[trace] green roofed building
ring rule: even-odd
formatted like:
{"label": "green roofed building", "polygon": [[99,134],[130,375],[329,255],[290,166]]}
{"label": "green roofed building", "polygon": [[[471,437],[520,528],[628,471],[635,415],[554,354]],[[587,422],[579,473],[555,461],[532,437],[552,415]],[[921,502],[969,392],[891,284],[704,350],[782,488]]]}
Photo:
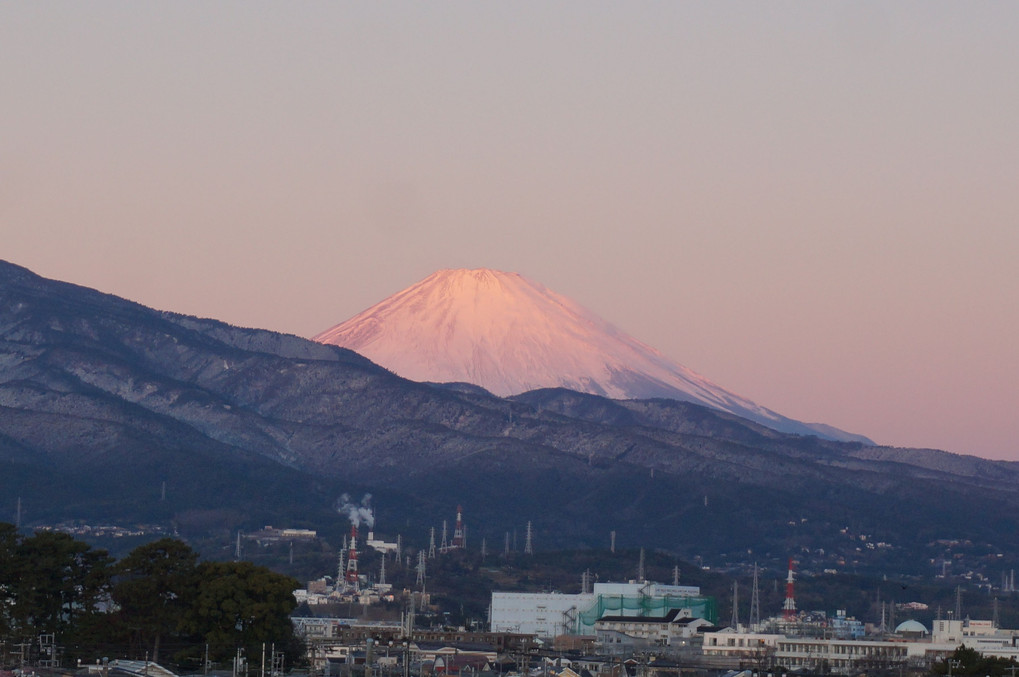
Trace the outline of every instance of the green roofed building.
{"label": "green roofed building", "polygon": [[593,635],[595,622],[604,616],[662,618],[675,610],[681,610],[684,616],[703,618],[713,624],[717,622],[717,609],[713,598],[701,596],[699,587],[666,585],[657,583],[632,581],[625,583],[594,583],[593,592],[576,594],[492,592],[490,625],[493,632],[513,632],[536,635],[540,637],[553,637],[566,634]]}

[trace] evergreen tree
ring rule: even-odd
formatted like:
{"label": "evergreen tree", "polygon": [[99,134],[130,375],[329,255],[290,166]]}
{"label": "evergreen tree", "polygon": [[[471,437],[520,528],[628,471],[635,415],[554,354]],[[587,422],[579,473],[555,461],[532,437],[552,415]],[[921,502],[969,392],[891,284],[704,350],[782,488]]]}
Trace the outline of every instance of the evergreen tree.
{"label": "evergreen tree", "polygon": [[189,616],[187,628],[203,637],[215,659],[221,660],[233,656],[237,646],[244,649],[253,656],[263,643],[275,645],[292,654],[301,645],[295,636],[289,614],[297,604],[292,592],[300,586],[296,580],[248,562],[206,562],[197,567],[200,581],[197,598]]}
{"label": "evergreen tree", "polygon": [[152,661],[159,662],[161,639],[178,633],[185,627],[186,617],[194,603],[198,593],[197,564],[198,556],[187,544],[175,539],[165,538],[158,541],[139,546],[116,565],[117,581],[112,591],[113,598],[119,607],[119,615],[124,627],[130,630],[134,640],[139,638],[151,652]]}
{"label": "evergreen tree", "polygon": [[108,597],[112,560],[104,550],[96,550],[64,533],[42,531],[20,540],[15,547],[11,583],[14,604],[10,608],[12,625],[23,632],[33,634],[52,633],[63,638],[80,620],[99,612],[100,603]]}

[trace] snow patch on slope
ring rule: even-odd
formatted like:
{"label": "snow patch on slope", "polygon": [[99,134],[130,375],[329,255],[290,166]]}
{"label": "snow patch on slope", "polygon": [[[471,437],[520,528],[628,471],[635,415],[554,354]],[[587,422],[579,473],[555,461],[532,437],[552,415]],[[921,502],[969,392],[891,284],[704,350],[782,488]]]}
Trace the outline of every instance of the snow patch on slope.
{"label": "snow patch on slope", "polygon": [[[483,269],[439,271],[344,322],[313,337],[317,341],[352,349],[403,377],[417,381],[475,383],[502,397],[540,388],[561,387],[618,399],[670,398],[694,402],[744,417],[786,432],[817,435],[819,431],[792,420],[726,390],[625,333],[568,298],[518,274]],[[826,433],[821,436],[863,439]]]}

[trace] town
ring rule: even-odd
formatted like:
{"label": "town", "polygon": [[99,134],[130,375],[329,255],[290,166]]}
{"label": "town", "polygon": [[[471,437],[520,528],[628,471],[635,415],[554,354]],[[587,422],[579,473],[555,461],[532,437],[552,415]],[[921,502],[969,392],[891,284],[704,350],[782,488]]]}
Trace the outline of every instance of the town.
{"label": "town", "polygon": [[[308,667],[317,676],[392,674],[474,675],[488,673],[566,677],[619,677],[625,675],[822,674],[931,674],[941,669],[963,675],[979,661],[984,674],[1019,666],[1019,631],[1000,627],[995,597],[994,618],[975,619],[961,613],[961,589],[957,589],[955,609],[938,610],[929,625],[912,617],[932,613],[923,602],[881,602],[877,621],[857,619],[842,609],[827,611],[802,610],[797,607],[795,561],[788,559],[781,609],[762,609],[758,572],[754,569],[749,599],[749,614],[741,615],[737,585],[733,586],[731,614],[727,615],[697,585],[681,585],[678,565],[669,584],[651,580],[645,575],[643,549],[634,578],[621,582],[597,581],[588,570],[579,572],[580,592],[566,593],[549,589],[539,592],[491,591],[486,627],[417,622],[434,606],[428,588],[428,566],[465,549],[467,530],[459,507],[450,539],[444,522],[439,539],[432,528],[428,547],[406,555],[400,539],[388,543],[367,532],[363,547],[377,556],[377,576],[359,570],[358,526],[353,526],[339,558],[336,576],[319,578],[294,594],[306,614],[296,614],[292,621],[306,643]],[[413,586],[398,590],[386,581],[386,561],[414,572]],[[376,605],[401,608],[396,620],[369,611]],[[357,609],[362,613],[345,617],[316,610]],[[1014,591],[1014,576],[1003,578],[1001,593]],[[527,526],[523,553],[532,551],[531,524]]]}
{"label": "town", "polygon": [[[1019,632],[1001,620],[1015,620],[1015,571],[1001,571],[1000,585],[991,583],[991,568],[961,568],[962,557],[951,558],[959,572],[952,575],[945,556],[930,580],[955,584],[953,605],[880,598],[864,611],[849,612],[849,605],[821,610],[798,603],[799,564],[806,563],[816,570],[805,579],[813,588],[837,573],[826,568],[828,559],[787,558],[782,582],[762,567],[732,567],[723,575],[706,563],[664,566],[663,554],[641,550],[628,577],[619,569],[603,569],[609,561],[625,564],[630,552],[616,552],[616,532],[611,533],[608,553],[566,553],[560,556],[535,551],[536,533],[528,521],[518,548],[517,534],[508,532],[496,553],[483,537],[468,550],[468,528],[460,505],[453,520],[429,529],[425,546],[406,545],[401,534],[388,541],[375,533],[376,517],[368,496],[355,504],[345,494],[336,509],[350,524],[335,555],[336,569],[293,590],[291,625],[304,647],[289,655],[269,642],[268,657],[247,655],[240,647],[229,659],[200,659],[201,675],[229,666],[231,676],[305,671],[316,677],[358,677],[504,674],[525,677],[753,676],[803,674],[1011,674],[1019,664]],[[269,526],[235,535],[233,562],[276,552],[293,566],[295,553],[328,546],[314,529]],[[61,649],[52,635],[41,635],[36,641],[4,645],[5,666],[16,670],[3,676],[62,673]],[[94,539],[164,536],[167,529],[154,525],[96,527],[82,524],[36,527],[36,534],[60,533]],[[172,673],[136,649],[106,662],[78,666],[84,671],[140,676]],[[931,545],[946,548],[967,547],[963,542],[943,541]],[[727,596],[719,593],[719,581],[730,581]],[[963,584],[969,596],[981,596],[963,606]],[[577,586],[561,577],[562,570],[576,579]],[[933,600],[915,584],[918,598]],[[557,567],[532,565],[555,560]],[[851,540],[870,543],[865,534]],[[891,548],[885,543],[866,552]]]}

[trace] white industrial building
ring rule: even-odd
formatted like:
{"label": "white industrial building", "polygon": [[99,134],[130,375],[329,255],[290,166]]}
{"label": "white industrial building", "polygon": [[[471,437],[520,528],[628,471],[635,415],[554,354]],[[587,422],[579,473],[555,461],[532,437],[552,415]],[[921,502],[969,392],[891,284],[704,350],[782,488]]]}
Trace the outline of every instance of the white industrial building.
{"label": "white industrial building", "polygon": [[729,629],[705,634],[702,651],[705,656],[730,659],[732,665],[776,664],[791,669],[817,670],[826,669],[834,673],[848,674],[872,667],[911,663],[926,664],[949,656],[961,645],[974,649],[984,655],[1019,659],[1019,631],[996,629],[991,621],[969,620],[935,620],[932,632],[928,634],[923,626],[911,620],[899,625],[894,636],[883,639],[843,639],[789,636],[778,634],[739,632]]}
{"label": "white industrial building", "polygon": [[624,583],[595,583],[592,592],[576,594],[493,592],[490,613],[490,627],[492,632],[510,632],[536,635],[549,638],[565,634],[593,634],[594,622],[605,615],[663,617],[672,609],[689,609],[692,616],[714,615],[713,600],[700,596],[700,588],[696,586],[665,585],[657,583],[631,581]]}

